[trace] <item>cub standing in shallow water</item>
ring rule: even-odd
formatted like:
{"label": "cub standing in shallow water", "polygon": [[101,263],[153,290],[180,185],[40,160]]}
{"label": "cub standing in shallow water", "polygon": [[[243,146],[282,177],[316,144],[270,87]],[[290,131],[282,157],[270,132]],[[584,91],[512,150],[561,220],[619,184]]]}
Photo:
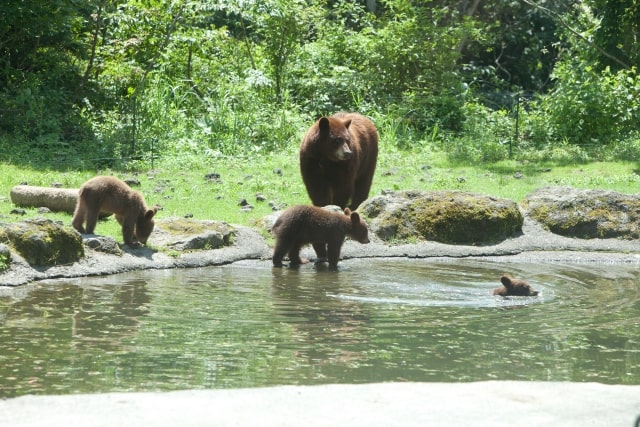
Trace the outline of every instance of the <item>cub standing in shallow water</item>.
{"label": "cub standing in shallow water", "polygon": [[[99,176],[91,179],[82,185],[79,191],[75,210],[72,222],[73,227],[82,234],[93,234],[100,213],[113,213],[121,226],[124,242],[131,247],[136,246],[135,239],[145,245],[154,227],[154,217],[157,211],[157,207],[147,208],[143,195],[132,189],[124,182],[114,177],[108,176]],[[86,229],[82,226],[86,220]]]}
{"label": "cub standing in shallow water", "polygon": [[347,235],[359,242],[364,244],[369,243],[367,225],[356,212],[351,212],[349,208],[344,209],[344,213],[331,211],[319,207],[299,205],[291,207],[282,213],[273,226],[272,233],[277,238],[272,260],[275,267],[281,267],[284,255],[288,252],[291,267],[308,262],[308,260],[300,258],[299,253],[302,247],[307,244],[312,243],[319,261],[328,261],[330,268],[336,268],[340,255],[342,245]]}

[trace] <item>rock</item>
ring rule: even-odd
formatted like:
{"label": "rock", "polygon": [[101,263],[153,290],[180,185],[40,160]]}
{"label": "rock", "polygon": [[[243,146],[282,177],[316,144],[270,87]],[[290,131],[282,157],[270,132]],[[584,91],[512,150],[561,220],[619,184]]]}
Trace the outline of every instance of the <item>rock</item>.
{"label": "rock", "polygon": [[169,249],[184,251],[184,250],[190,250],[217,249],[231,244],[235,235],[235,229],[227,223],[222,221],[215,221],[207,220],[203,221],[177,217],[157,220],[154,231],[151,236],[151,240],[154,245],[167,247]]}
{"label": "rock", "polygon": [[5,244],[0,243],[0,272],[8,268],[11,261],[12,260],[11,255],[10,248]]}
{"label": "rock", "polygon": [[84,245],[96,251],[109,254],[120,256],[124,253],[120,248],[115,239],[111,237],[105,236],[90,235],[83,238]]}
{"label": "rock", "polygon": [[614,238],[630,240],[640,238],[640,194],[630,195],[604,190],[584,190],[567,187],[546,187],[530,193],[522,202],[522,206],[526,214],[553,233],[568,237],[574,237],[586,239],[599,238]]}
{"label": "rock", "polygon": [[516,203],[510,200],[460,191],[434,191],[430,192],[412,191],[403,191],[374,197],[365,201],[358,209],[374,234],[385,241],[398,241],[412,239],[423,239],[452,244],[480,244],[495,243],[516,235],[521,231],[524,218]]}
{"label": "rock", "polygon": [[84,248],[80,234],[70,227],[48,219],[37,218],[15,223],[2,225],[0,229],[0,242],[6,243],[13,247],[29,264],[38,266],[66,264],[76,262],[84,256]]}

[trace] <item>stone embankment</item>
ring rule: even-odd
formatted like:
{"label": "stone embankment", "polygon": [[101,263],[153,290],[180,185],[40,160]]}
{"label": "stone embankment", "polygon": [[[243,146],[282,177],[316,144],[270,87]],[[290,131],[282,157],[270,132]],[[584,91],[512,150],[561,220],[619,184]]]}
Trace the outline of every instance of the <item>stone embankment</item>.
{"label": "stone embankment", "polygon": [[[344,258],[373,257],[508,257],[539,262],[563,261],[576,262],[640,262],[640,195],[625,195],[614,192],[556,187],[534,191],[519,205],[509,200],[460,191],[402,191],[371,197],[358,208],[370,227],[371,243],[364,246],[347,240],[342,252]],[[159,219],[147,247],[131,248],[107,237],[81,236],[68,225],[46,219],[29,220],[0,226],[0,273],[0,285],[18,285],[49,278],[112,274],[134,270],[194,267],[225,264],[244,259],[268,259],[271,255],[268,227],[274,220],[266,217],[261,230],[227,224],[221,221],[200,221],[182,218]]]}

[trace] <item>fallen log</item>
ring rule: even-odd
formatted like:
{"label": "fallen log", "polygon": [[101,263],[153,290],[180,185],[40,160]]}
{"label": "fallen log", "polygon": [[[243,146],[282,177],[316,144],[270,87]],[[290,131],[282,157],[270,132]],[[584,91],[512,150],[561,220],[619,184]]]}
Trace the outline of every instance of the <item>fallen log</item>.
{"label": "fallen log", "polygon": [[70,214],[74,213],[78,193],[78,189],[71,189],[47,187],[43,187],[24,185],[17,185],[12,188],[10,192],[11,202],[17,206],[24,207],[46,207],[53,211],[62,212],[66,212]]}

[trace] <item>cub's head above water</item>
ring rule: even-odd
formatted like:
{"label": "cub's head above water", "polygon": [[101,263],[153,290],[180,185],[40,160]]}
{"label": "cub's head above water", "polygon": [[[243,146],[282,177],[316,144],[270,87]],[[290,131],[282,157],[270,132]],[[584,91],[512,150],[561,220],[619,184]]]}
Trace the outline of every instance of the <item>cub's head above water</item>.
{"label": "cub's head above water", "polygon": [[503,274],[500,279],[502,286],[497,288],[493,290],[493,295],[506,296],[537,296],[539,292],[533,289],[526,281],[519,279],[514,279],[511,275],[507,274]]}

